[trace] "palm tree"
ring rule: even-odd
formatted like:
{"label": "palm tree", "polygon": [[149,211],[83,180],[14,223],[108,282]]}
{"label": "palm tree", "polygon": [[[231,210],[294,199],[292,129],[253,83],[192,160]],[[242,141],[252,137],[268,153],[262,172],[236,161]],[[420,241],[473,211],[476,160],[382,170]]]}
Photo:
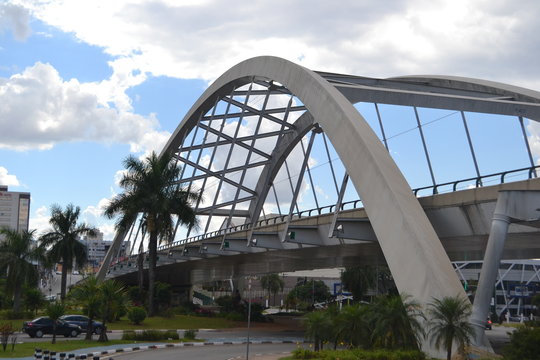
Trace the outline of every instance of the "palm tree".
{"label": "palm tree", "polygon": [[376,286],[377,282],[377,272],[372,266],[366,265],[364,266],[348,267],[342,272],[341,277],[341,281],[345,289],[349,290],[352,294],[354,299],[358,301],[362,300],[362,296],[365,294],[367,290]]}
{"label": "palm tree", "polygon": [[275,307],[275,297],[278,291],[282,291],[284,287],[284,280],[277,274],[267,274],[269,275],[265,275],[260,278],[260,283],[262,288],[268,291],[268,295],[273,294],[274,296],[273,303]]}
{"label": "palm tree", "polygon": [[48,317],[52,320],[53,324],[53,335],[52,344],[56,344],[56,338],[57,326],[59,318],[65,313],[65,307],[63,303],[57,302],[53,302],[48,305],[47,308],[46,312]]}
{"label": "palm tree", "polygon": [[388,348],[412,348],[417,349],[420,339],[424,334],[423,328],[421,324],[421,320],[424,316],[418,303],[412,300],[410,295],[401,294],[403,295],[388,295],[378,297],[372,305],[373,322],[374,326],[372,337],[374,344]]}
{"label": "palm tree", "polygon": [[22,290],[23,285],[31,281],[37,281],[38,272],[34,263],[43,259],[43,252],[41,248],[37,246],[37,242],[32,239],[36,230],[20,232],[2,227],[0,234],[5,236],[4,240],[0,242],[0,272],[7,271],[6,291],[13,294],[13,311],[19,314],[21,307]]}
{"label": "palm tree", "polygon": [[191,204],[201,196],[190,189],[183,188],[178,184],[181,168],[174,162],[170,153],[166,153],[159,157],[153,152],[143,161],[131,156],[123,162],[127,170],[120,182],[120,186],[124,188],[125,192],[113,198],[105,210],[104,214],[110,218],[116,215],[121,215],[116,225],[118,230],[126,230],[140,212],[144,213],[144,221],[149,237],[148,251],[149,255],[148,284],[148,311],[150,315],[154,315],[154,290],[158,240],[171,240],[175,229],[173,215],[177,216],[180,224],[192,227],[196,225],[196,214]]}
{"label": "palm tree", "polygon": [[474,333],[472,327],[468,321],[471,311],[471,305],[468,299],[457,296],[455,297],[445,297],[440,300],[435,298],[432,303],[428,304],[428,309],[430,317],[430,334],[432,337],[432,343],[438,348],[444,348],[447,353],[447,360],[451,360],[453,343],[457,342],[459,351],[463,350],[465,346],[470,344],[470,340]]}
{"label": "palm tree", "polygon": [[86,316],[88,317],[87,330],[85,338],[87,340],[92,340],[93,328],[93,321],[98,314],[101,299],[99,283],[96,277],[92,275],[86,278],[72,289],[69,294],[69,297],[74,300],[79,305],[83,307]]}
{"label": "palm tree", "polygon": [[79,266],[83,265],[87,260],[87,251],[86,246],[78,240],[81,236],[86,234],[94,236],[97,230],[84,224],[78,224],[78,220],[80,213],[80,208],[69,203],[64,211],[58,204],[51,207],[51,217],[49,222],[53,229],[40,237],[42,247],[48,248],[48,255],[52,261],[58,262],[62,262],[61,287],[61,296],[62,302],[65,298],[66,294],[67,274],[74,268],[74,261]]}
{"label": "palm tree", "polygon": [[322,349],[322,345],[325,340],[330,340],[328,336],[330,332],[330,328],[331,324],[329,320],[324,311],[315,311],[308,314],[304,317],[304,324],[306,328],[305,333],[306,338],[313,340],[314,344],[314,350],[318,351]]}
{"label": "palm tree", "polygon": [[337,331],[337,338],[338,338],[346,343],[348,347],[353,348],[361,346],[367,348],[371,347],[371,325],[369,322],[370,317],[369,314],[370,309],[368,305],[358,304],[354,304],[349,306],[344,307],[339,315],[338,315],[336,323]]}
{"label": "palm tree", "polygon": [[99,288],[100,298],[100,311],[102,318],[103,328],[98,341],[103,342],[109,341],[106,332],[106,324],[110,317],[126,302],[127,296],[127,291],[124,286],[120,282],[110,279],[100,284]]}

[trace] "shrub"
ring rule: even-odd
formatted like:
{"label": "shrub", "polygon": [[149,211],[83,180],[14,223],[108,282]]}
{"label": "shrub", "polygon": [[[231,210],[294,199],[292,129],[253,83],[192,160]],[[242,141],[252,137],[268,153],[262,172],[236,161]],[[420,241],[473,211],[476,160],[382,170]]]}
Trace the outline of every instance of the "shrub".
{"label": "shrub", "polygon": [[167,318],[173,318],[175,316],[175,312],[174,309],[170,308],[160,311],[159,315],[162,317]]}
{"label": "shrub", "polygon": [[144,320],[146,318],[147,314],[144,308],[140,307],[132,307],[128,312],[128,318],[133,324],[137,325],[141,324]]}
{"label": "shrub", "polygon": [[183,338],[187,340],[194,340],[198,331],[194,329],[188,329],[190,330],[185,330],[184,333]]}
{"label": "shrub", "polygon": [[419,351],[413,350],[387,350],[383,349],[373,350],[364,350],[360,349],[350,350],[325,350],[317,352],[308,349],[298,348],[293,351],[292,359],[305,359],[342,360],[425,360],[426,358],[425,354]]}
{"label": "shrub", "polygon": [[529,360],[538,359],[538,354],[540,354],[540,328],[538,327],[523,326],[515,330],[510,337],[510,344],[505,347],[504,352],[504,358],[510,360]]}
{"label": "shrub", "polygon": [[179,340],[179,334],[174,330],[164,330],[166,331],[158,330],[145,330],[141,332],[137,332],[130,330],[132,331],[124,331],[122,336],[122,340],[135,341],[151,341],[174,340]]}
{"label": "shrub", "polygon": [[1,310],[0,313],[0,319],[7,320],[11,320],[22,319],[31,318],[35,315],[31,312],[25,311],[18,312],[14,312],[11,308],[6,310]]}

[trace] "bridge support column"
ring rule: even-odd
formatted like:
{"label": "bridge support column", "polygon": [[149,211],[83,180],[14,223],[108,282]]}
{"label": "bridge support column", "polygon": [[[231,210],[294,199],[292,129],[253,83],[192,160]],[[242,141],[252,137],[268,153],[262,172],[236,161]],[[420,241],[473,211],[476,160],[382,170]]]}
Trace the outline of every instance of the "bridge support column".
{"label": "bridge support column", "polygon": [[487,344],[485,337],[485,325],[489,313],[490,301],[493,295],[498,271],[503,252],[509,225],[512,223],[519,223],[538,227],[538,222],[540,218],[540,191],[500,191],[494,213],[486,250],[473,306],[472,314],[469,321],[473,325],[475,332],[474,344],[478,346],[482,344]]}
{"label": "bridge support column", "polygon": [[488,343],[485,338],[485,331],[486,321],[489,313],[490,301],[494,292],[494,288],[508,230],[511,219],[506,215],[498,213],[501,196],[499,198],[493,218],[489,237],[484,259],[476,292],[473,305],[473,309],[470,321],[474,328],[475,334],[474,345],[481,346]]}

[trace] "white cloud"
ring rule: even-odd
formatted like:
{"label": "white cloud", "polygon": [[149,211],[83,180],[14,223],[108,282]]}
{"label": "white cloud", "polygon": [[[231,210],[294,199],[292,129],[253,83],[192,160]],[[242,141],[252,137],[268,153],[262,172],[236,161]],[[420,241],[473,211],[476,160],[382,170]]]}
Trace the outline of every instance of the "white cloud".
{"label": "white cloud", "polygon": [[20,184],[19,180],[17,179],[16,175],[10,175],[8,171],[5,167],[0,166],[0,185],[15,186],[19,186]]}
{"label": "white cloud", "polygon": [[25,40],[31,33],[29,25],[29,15],[28,10],[20,6],[8,3],[0,3],[0,34],[3,30],[7,29],[11,30],[14,36],[18,40]]}
{"label": "white cloud", "polygon": [[[7,79],[0,78],[0,95],[2,99],[0,110],[0,127],[11,130],[0,132],[0,147],[19,150],[34,149],[48,149],[61,141],[95,141],[109,143],[115,142],[129,144],[133,152],[160,150],[170,135],[168,132],[158,130],[160,122],[152,115],[146,117],[132,113],[129,100],[124,93],[111,89],[126,88],[140,81],[131,79],[127,76],[120,80],[110,79],[101,83],[80,83],[75,78],[65,82],[50,64],[38,63]],[[118,106],[109,106],[111,102]]]}
{"label": "white cloud", "polygon": [[449,74],[480,77],[532,87],[540,87],[539,71],[535,60],[540,49],[534,36],[540,29],[536,16],[540,10],[540,3],[533,0],[522,1],[519,6],[507,1],[494,0],[422,0],[379,2],[350,0],[341,2],[339,7],[331,2],[273,2],[255,0],[238,7],[224,1],[185,1],[107,0],[83,1],[49,0],[45,2],[18,0],[36,17],[90,44],[103,47],[107,53],[117,57],[126,72],[136,69],[142,72],[175,77],[213,79],[238,62],[253,56],[272,55],[283,57],[313,69],[380,77],[418,73]]}
{"label": "white cloud", "polygon": [[36,233],[38,237],[50,229],[49,221],[50,217],[50,213],[48,207],[42,206],[35,210],[35,215],[30,217],[29,222],[29,229],[34,230],[32,229],[37,229]]}

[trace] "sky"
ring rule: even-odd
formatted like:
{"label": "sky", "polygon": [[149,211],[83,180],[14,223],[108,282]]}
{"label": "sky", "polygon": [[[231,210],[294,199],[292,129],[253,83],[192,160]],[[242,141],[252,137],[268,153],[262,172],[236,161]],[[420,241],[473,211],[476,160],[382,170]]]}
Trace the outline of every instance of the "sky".
{"label": "sky", "polygon": [[[81,207],[83,220],[104,232],[106,240],[114,237],[113,222],[101,216],[103,206],[120,190],[116,184],[123,168],[122,161],[129,155],[141,157],[154,150],[159,152],[190,107],[214,79],[239,62],[260,55],[279,56],[311,69],[380,78],[416,74],[438,74],[475,77],[540,90],[540,43],[539,2],[535,0],[513,1],[491,0],[487,1],[449,0],[329,1],[253,0],[236,7],[229,1],[205,0],[92,0],[0,0],[0,182],[11,190],[31,193],[30,229],[47,229],[50,206],[73,204]],[[540,153],[540,129],[530,124],[527,129],[535,157]]]}

